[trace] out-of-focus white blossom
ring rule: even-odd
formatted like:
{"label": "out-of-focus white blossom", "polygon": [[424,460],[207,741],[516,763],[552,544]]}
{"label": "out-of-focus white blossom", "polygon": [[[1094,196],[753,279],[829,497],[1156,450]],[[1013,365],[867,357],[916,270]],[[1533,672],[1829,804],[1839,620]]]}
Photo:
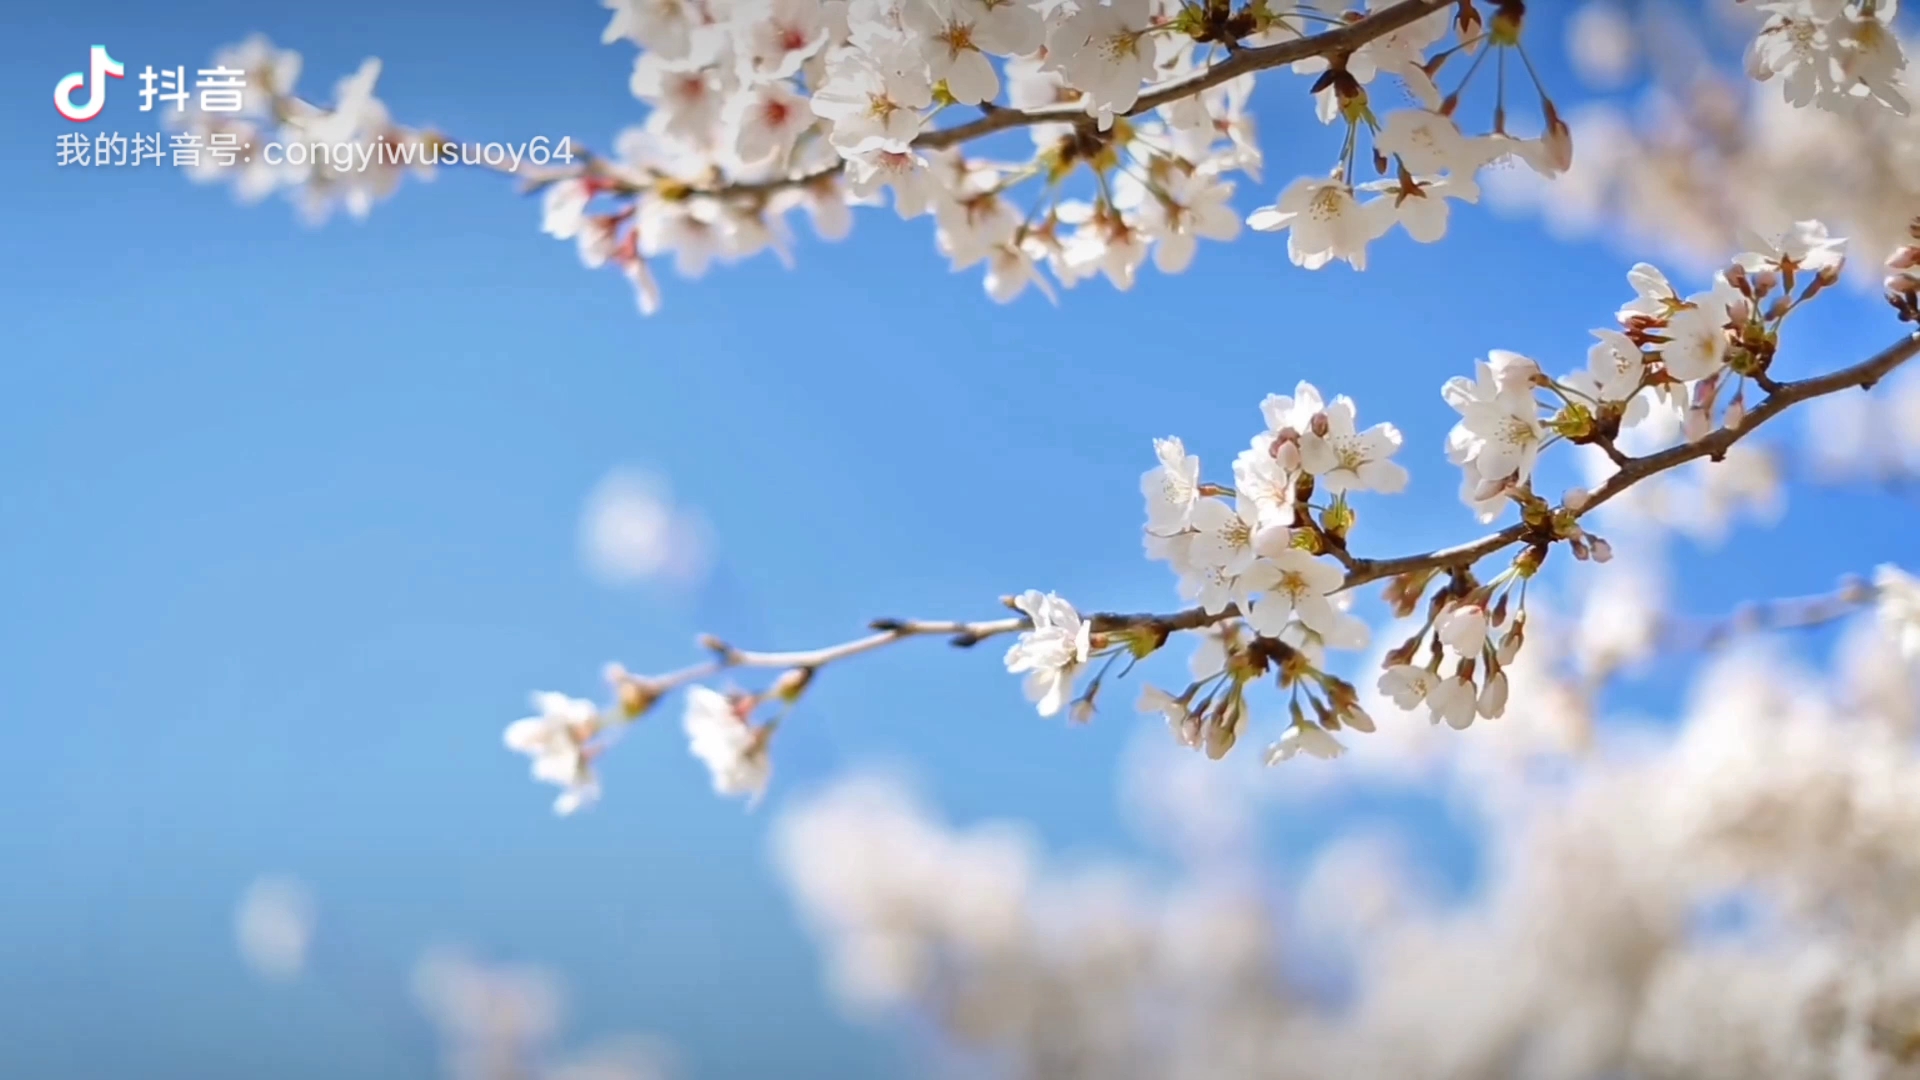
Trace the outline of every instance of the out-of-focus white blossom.
{"label": "out-of-focus white blossom", "polygon": [[1884,629],[1909,661],[1920,660],[1920,582],[1894,565],[1888,564],[1878,568],[1874,581],[1878,594],[1878,615]]}
{"label": "out-of-focus white blossom", "polygon": [[534,693],[533,703],[539,715],[515,721],[507,727],[502,737],[507,749],[530,756],[533,779],[563,788],[554,805],[555,812],[565,816],[597,800],[601,789],[591,765],[591,744],[607,726],[600,710],[593,702],[553,692]]}
{"label": "out-of-focus white blossom", "polygon": [[691,686],[687,692],[683,726],[691,754],[708,767],[714,792],[723,796],[747,796],[750,805],[763,797],[773,769],[769,749],[774,729],[770,724],[755,725],[747,718],[744,699],[736,699],[704,686]]}
{"label": "out-of-focus white blossom", "polygon": [[262,877],[251,883],[242,895],[235,913],[235,935],[241,958],[259,977],[279,981],[290,980],[299,976],[305,968],[315,928],[316,906],[310,891],[298,880],[285,877]]}

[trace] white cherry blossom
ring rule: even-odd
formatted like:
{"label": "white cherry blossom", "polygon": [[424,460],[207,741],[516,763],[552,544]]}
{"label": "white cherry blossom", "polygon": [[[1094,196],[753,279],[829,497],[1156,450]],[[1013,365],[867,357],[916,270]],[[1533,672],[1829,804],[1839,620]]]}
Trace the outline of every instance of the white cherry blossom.
{"label": "white cherry blossom", "polygon": [[1115,184],[1115,205],[1137,213],[1140,234],[1153,240],[1153,261],[1162,273],[1181,273],[1191,265],[1201,238],[1224,242],[1237,238],[1242,223],[1229,201],[1235,187],[1209,172],[1173,170],[1153,191],[1131,173],[1123,173]]}
{"label": "white cherry blossom", "polygon": [[1404,109],[1389,113],[1375,139],[1375,146],[1384,154],[1398,156],[1410,171],[1416,174],[1432,174],[1469,175],[1487,162],[1487,146],[1463,135],[1451,117],[1422,109]]}
{"label": "white cherry blossom", "polygon": [[1084,620],[1067,601],[1054,594],[1029,590],[1016,599],[1016,607],[1030,619],[1033,628],[1023,632],[1006,654],[1005,665],[1010,673],[1027,675],[1022,688],[1041,716],[1055,716],[1066,706],[1076,675],[1090,656],[1092,624]]}
{"label": "white cherry blossom", "polygon": [[1323,760],[1331,760],[1342,755],[1346,749],[1335,737],[1316,724],[1296,723],[1288,728],[1279,741],[1269,747],[1265,756],[1265,764],[1270,766],[1289,760],[1302,753]]}
{"label": "white cherry blossom", "polygon": [[1704,379],[1724,368],[1728,347],[1725,310],[1716,314],[1710,305],[1695,304],[1675,313],[1668,319],[1659,353],[1665,371],[1674,378],[1688,382]]}
{"label": "white cherry blossom", "polygon": [[1488,616],[1484,607],[1476,604],[1459,603],[1449,606],[1435,621],[1435,632],[1440,641],[1457,656],[1464,658],[1474,658],[1480,655],[1486,644],[1488,632]]}
{"label": "white cherry blossom", "polygon": [[1411,711],[1422,705],[1441,680],[1437,673],[1426,668],[1410,664],[1397,664],[1386,669],[1378,679],[1378,691],[1390,699],[1395,706],[1405,711]]}
{"label": "white cherry blossom", "polygon": [[1749,232],[1742,240],[1751,249],[1736,256],[1734,260],[1751,273],[1768,269],[1783,269],[1789,262],[1796,270],[1812,273],[1838,270],[1844,259],[1846,239],[1830,236],[1825,224],[1816,219],[1795,222],[1786,230],[1776,235],[1764,236]]}
{"label": "white cherry blossom", "polygon": [[1383,235],[1395,223],[1390,208],[1379,199],[1363,204],[1356,200],[1352,187],[1342,179],[1301,177],[1284,189],[1274,205],[1256,209],[1247,219],[1248,226],[1257,231],[1287,230],[1289,256],[1293,264],[1316,270],[1336,259],[1347,261],[1356,271],[1366,268],[1366,246]]}
{"label": "white cherry blossom", "polygon": [[902,7],[904,28],[917,43],[933,82],[944,82],[953,99],[962,104],[974,104],[993,99],[1000,91],[999,77],[988,55],[1014,55],[1033,51],[1039,45],[1040,21],[1037,13],[1023,3],[1004,1],[990,5],[980,0],[917,0]]}
{"label": "white cherry blossom", "polygon": [[1317,558],[1297,548],[1278,548],[1269,543],[1262,545],[1261,557],[1240,579],[1241,588],[1252,598],[1252,609],[1247,614],[1247,623],[1263,636],[1278,638],[1286,629],[1289,621],[1296,616],[1310,630],[1323,634],[1334,631],[1339,620],[1329,596],[1344,585],[1345,576],[1337,565]]}
{"label": "white cherry blossom", "polygon": [[686,54],[689,29],[688,4],[683,0],[602,0],[602,7],[613,13],[602,34],[602,43],[610,43],[623,38],[670,59]]}
{"label": "white cherry blossom", "polygon": [[1519,386],[1501,387],[1505,373],[1538,371],[1532,360],[1496,350],[1480,368],[1479,380],[1473,384],[1456,377],[1443,388],[1443,397],[1462,417],[1449,438],[1449,458],[1484,481],[1528,480],[1546,434],[1534,396]]}
{"label": "white cherry blossom", "polygon": [[585,179],[569,178],[549,184],[542,197],[542,232],[558,239],[573,239],[583,226],[586,208],[592,197],[592,192]]}
{"label": "white cherry blossom", "polygon": [[859,199],[875,198],[882,189],[892,190],[895,212],[903,220],[920,217],[933,211],[936,199],[944,195],[926,159],[914,151],[877,148],[852,155],[847,160],[847,171],[850,191]]}
{"label": "white cherry blossom", "polygon": [[1101,118],[1101,128],[1110,127],[1112,114],[1129,109],[1137,100],[1142,83],[1153,75],[1157,46],[1149,34],[1152,0],[1112,0],[1108,3],[1087,2],[1049,31],[1046,41],[1049,67],[1061,73],[1068,84],[1082,92],[1087,113]]}
{"label": "white cherry blossom", "polygon": [[1430,712],[1430,721],[1436,725],[1443,722],[1455,730],[1464,730],[1472,725],[1478,710],[1478,697],[1475,685],[1458,674],[1441,680],[1428,690],[1425,700]]}
{"label": "white cherry blossom", "polygon": [[1264,531],[1259,506],[1250,497],[1236,494],[1232,502],[1216,497],[1200,498],[1193,504],[1189,520],[1194,533],[1189,555],[1201,565],[1217,568],[1230,578],[1244,573],[1255,561],[1255,538]]}
{"label": "white cherry blossom", "polygon": [[732,698],[710,688],[696,685],[688,689],[683,724],[691,754],[708,768],[715,793],[724,796],[748,796],[751,805],[763,796],[771,776],[770,740],[772,725],[754,726],[743,712],[749,700]]}
{"label": "white cherry blossom", "polygon": [[784,82],[775,81],[758,84],[744,89],[730,100],[725,113],[725,121],[735,132],[731,148],[744,165],[754,165],[779,160],[791,151],[799,134],[813,122],[814,116],[806,101]]}
{"label": "white cherry blossom", "polygon": [[1302,467],[1315,476],[1319,485],[1331,494],[1354,490],[1393,494],[1405,489],[1408,479],[1407,469],[1390,459],[1402,445],[1402,435],[1390,422],[1375,424],[1364,432],[1356,432],[1356,406],[1349,397],[1337,395],[1324,411],[1325,434],[1316,432],[1311,424],[1301,436],[1300,448]]}
{"label": "white cherry blossom", "polygon": [[1627,275],[1637,294],[1635,299],[1622,306],[1617,317],[1624,324],[1636,317],[1662,318],[1682,302],[1680,298],[1663,273],[1656,267],[1643,262],[1634,264]]}
{"label": "white cherry blossom", "polygon": [[1147,504],[1147,527],[1150,531],[1164,534],[1185,530],[1190,526],[1199,497],[1200,460],[1186,453],[1183,442],[1177,437],[1154,440],[1155,453],[1160,464],[1142,475],[1141,488]]}
{"label": "white cherry blossom", "polygon": [[827,44],[831,32],[821,0],[755,0],[754,17],[735,20],[732,24],[742,78],[758,81],[784,79],[797,73],[803,64]]}
{"label": "white cherry blossom", "polygon": [[1593,390],[1598,400],[1606,402],[1624,402],[1632,398],[1640,388],[1646,369],[1645,356],[1640,347],[1620,331],[1600,328],[1592,332],[1598,340],[1589,348],[1586,373],[1592,381]]}
{"label": "white cherry blossom", "polygon": [[1444,237],[1449,223],[1448,198],[1474,204],[1479,198],[1479,186],[1468,176],[1417,179],[1409,186],[1397,179],[1383,179],[1362,184],[1355,190],[1383,193],[1365,203],[1366,207],[1400,225],[1411,238],[1420,243],[1436,243]]}
{"label": "white cherry blossom", "polygon": [[828,80],[809,98],[813,113],[831,122],[830,142],[851,156],[882,150],[905,154],[922,125],[919,111],[932,103],[932,88],[922,71],[891,70],[867,54],[854,49],[828,62]]}
{"label": "white cherry blossom", "polygon": [[515,721],[506,728],[502,737],[507,748],[531,757],[533,779],[564,788],[553,804],[555,812],[566,816],[599,798],[600,787],[591,767],[587,747],[604,725],[598,707],[590,701],[552,692],[540,692],[532,696],[538,715]]}
{"label": "white cherry blossom", "polygon": [[693,146],[707,146],[715,143],[727,103],[738,87],[730,69],[705,66],[686,67],[683,63],[666,59],[659,52],[644,52],[638,55],[629,83],[630,90],[636,98],[653,106],[647,121],[648,129]]}
{"label": "white cherry blossom", "polygon": [[1877,568],[1874,580],[1877,596],[1877,613],[1881,626],[1909,662],[1920,662],[1920,581],[1890,563]]}

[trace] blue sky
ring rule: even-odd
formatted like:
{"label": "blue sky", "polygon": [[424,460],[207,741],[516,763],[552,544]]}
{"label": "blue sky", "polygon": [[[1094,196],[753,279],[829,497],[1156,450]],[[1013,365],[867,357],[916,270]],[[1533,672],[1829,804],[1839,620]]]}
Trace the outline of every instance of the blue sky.
{"label": "blue sky", "polygon": [[[1625,292],[1622,252],[1547,244],[1535,224],[1466,208],[1441,246],[1385,241],[1368,272],[1296,270],[1276,236],[1205,247],[1190,274],[1000,307],[933,253],[930,224],[864,212],[849,243],[801,242],[797,273],[765,258],[688,284],[664,275],[665,311],[643,321],[617,275],[587,273],[499,177],[451,173],[406,189],[367,220],[307,229],[282,201],[249,209],[172,171],[57,169],[48,87],[101,42],[130,67],[192,65],[255,29],[306,54],[305,90],[319,94],[370,54],[385,60],[382,95],[400,119],[478,141],[573,135],[603,147],[640,112],[624,91],[631,48],[597,44],[604,15],[591,4],[439,10],[355,0],[330,6],[197,3],[190,15],[116,2],[17,13],[4,69],[7,235],[0,296],[8,337],[0,379],[0,667],[14,754],[0,797],[0,1066],[15,1076],[430,1076],[434,1049],[405,992],[409,964],[435,941],[556,967],[572,984],[576,1036],[643,1028],[673,1037],[697,1075],[886,1076],[904,1069],[897,1041],[838,1020],[821,991],[814,953],[766,867],[764,829],[783,801],[862,761],[906,760],[954,817],[1023,816],[1067,851],[1123,846],[1112,775],[1135,719],[1116,707],[1089,729],[1036,719],[990,646],[966,655],[921,642],[826,673],[782,736],[775,792],[756,814],[714,799],[664,711],[607,759],[605,804],[561,821],[498,737],[536,687],[597,694],[604,660],[660,671],[690,661],[697,629],[767,648],[826,644],[880,615],[986,617],[1006,592],[1051,587],[1093,609],[1146,609],[1175,601],[1165,570],[1140,558],[1137,482],[1155,436],[1179,432],[1210,463],[1223,464],[1257,425],[1260,396],[1307,378],[1405,431],[1412,492],[1363,505],[1364,551],[1397,554],[1474,535],[1438,446],[1451,420],[1437,387],[1495,346],[1571,369]],[[1909,558],[1910,506],[1833,490],[1797,494],[1785,523],[1680,559],[1687,608],[1720,611],[1745,594],[1818,592],[1843,572]],[[713,585],[693,597],[599,586],[579,567],[575,531],[582,499],[603,473],[625,463],[657,468],[713,525],[719,562]],[[233,901],[261,871],[298,874],[322,903],[314,979],[267,992],[250,980],[230,946]],[[1303,83],[1277,81],[1262,96],[1271,182],[1330,162],[1338,141],[1305,116]],[[1815,314],[1821,345],[1783,360],[1798,373],[1863,355],[1895,333],[1864,299],[1842,299]],[[96,129],[152,131],[119,85]],[[1270,197],[1242,182],[1242,212]]]}

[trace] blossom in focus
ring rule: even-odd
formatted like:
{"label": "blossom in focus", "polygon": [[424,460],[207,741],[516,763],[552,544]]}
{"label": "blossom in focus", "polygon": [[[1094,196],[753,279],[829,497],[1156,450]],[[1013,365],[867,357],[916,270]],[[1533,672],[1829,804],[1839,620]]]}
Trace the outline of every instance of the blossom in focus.
{"label": "blossom in focus", "polygon": [[1017,598],[1014,605],[1031,620],[1032,628],[1021,633],[1004,658],[1008,672],[1026,675],[1023,690],[1042,716],[1055,716],[1065,707],[1078,672],[1090,655],[1092,624],[1082,619],[1071,604],[1055,594],[1029,590]]}
{"label": "blossom in focus", "polygon": [[1307,269],[1319,269],[1335,259],[1345,260],[1356,270],[1365,270],[1367,245],[1385,234],[1395,222],[1389,208],[1381,199],[1362,204],[1355,197],[1353,188],[1344,179],[1301,177],[1284,189],[1274,205],[1258,208],[1247,219],[1248,226],[1257,231],[1289,230],[1288,251],[1292,262]]}

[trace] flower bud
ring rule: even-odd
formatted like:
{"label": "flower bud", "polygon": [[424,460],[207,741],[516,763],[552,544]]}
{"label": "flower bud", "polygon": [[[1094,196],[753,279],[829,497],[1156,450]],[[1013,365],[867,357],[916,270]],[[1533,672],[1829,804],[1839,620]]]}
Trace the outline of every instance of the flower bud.
{"label": "flower bud", "polygon": [[1571,168],[1573,161],[1573,142],[1570,130],[1549,102],[1546,107],[1547,123],[1543,138],[1543,145],[1547,159],[1556,172],[1566,172]]}
{"label": "flower bud", "polygon": [[612,686],[622,714],[629,720],[637,719],[651,709],[663,694],[662,688],[651,681],[634,676],[618,663],[608,664],[605,670],[605,678]]}
{"label": "flower bud", "polygon": [[1479,604],[1462,604],[1450,605],[1435,621],[1436,636],[1458,655],[1470,658],[1478,654],[1484,646],[1487,639],[1488,616],[1486,610]]}
{"label": "flower bud", "polygon": [[1595,536],[1590,536],[1591,551],[1594,561],[1598,563],[1605,563],[1611,560],[1613,553],[1609,542],[1602,538]]}
{"label": "flower bud", "polygon": [[1221,760],[1231,751],[1237,740],[1237,733],[1231,725],[1216,722],[1206,727],[1204,743],[1204,752],[1210,760]]}
{"label": "flower bud", "polygon": [[1578,513],[1588,505],[1591,499],[1590,493],[1583,487],[1575,486],[1568,489],[1563,495],[1562,503],[1565,509]]}
{"label": "flower bud", "polygon": [[1523,612],[1516,619],[1513,625],[1502,637],[1496,649],[1496,658],[1501,665],[1511,665],[1517,657],[1524,642],[1524,629],[1525,617]]}
{"label": "flower bud", "polygon": [[1696,406],[1690,406],[1685,413],[1683,424],[1683,433],[1686,440],[1691,443],[1696,443],[1706,438],[1711,431],[1711,420],[1707,411]]}
{"label": "flower bud", "polygon": [[1723,427],[1729,430],[1738,430],[1744,423],[1746,416],[1746,410],[1743,391],[1738,391],[1729,403],[1723,415]]}
{"label": "flower bud", "polygon": [[1476,711],[1482,718],[1493,719],[1502,716],[1507,704],[1509,692],[1508,677],[1504,671],[1496,671],[1489,676],[1476,701]]}
{"label": "flower bud", "polygon": [[796,703],[811,682],[814,675],[814,669],[810,667],[795,667],[783,673],[774,683],[770,689],[771,696],[788,704]]}

